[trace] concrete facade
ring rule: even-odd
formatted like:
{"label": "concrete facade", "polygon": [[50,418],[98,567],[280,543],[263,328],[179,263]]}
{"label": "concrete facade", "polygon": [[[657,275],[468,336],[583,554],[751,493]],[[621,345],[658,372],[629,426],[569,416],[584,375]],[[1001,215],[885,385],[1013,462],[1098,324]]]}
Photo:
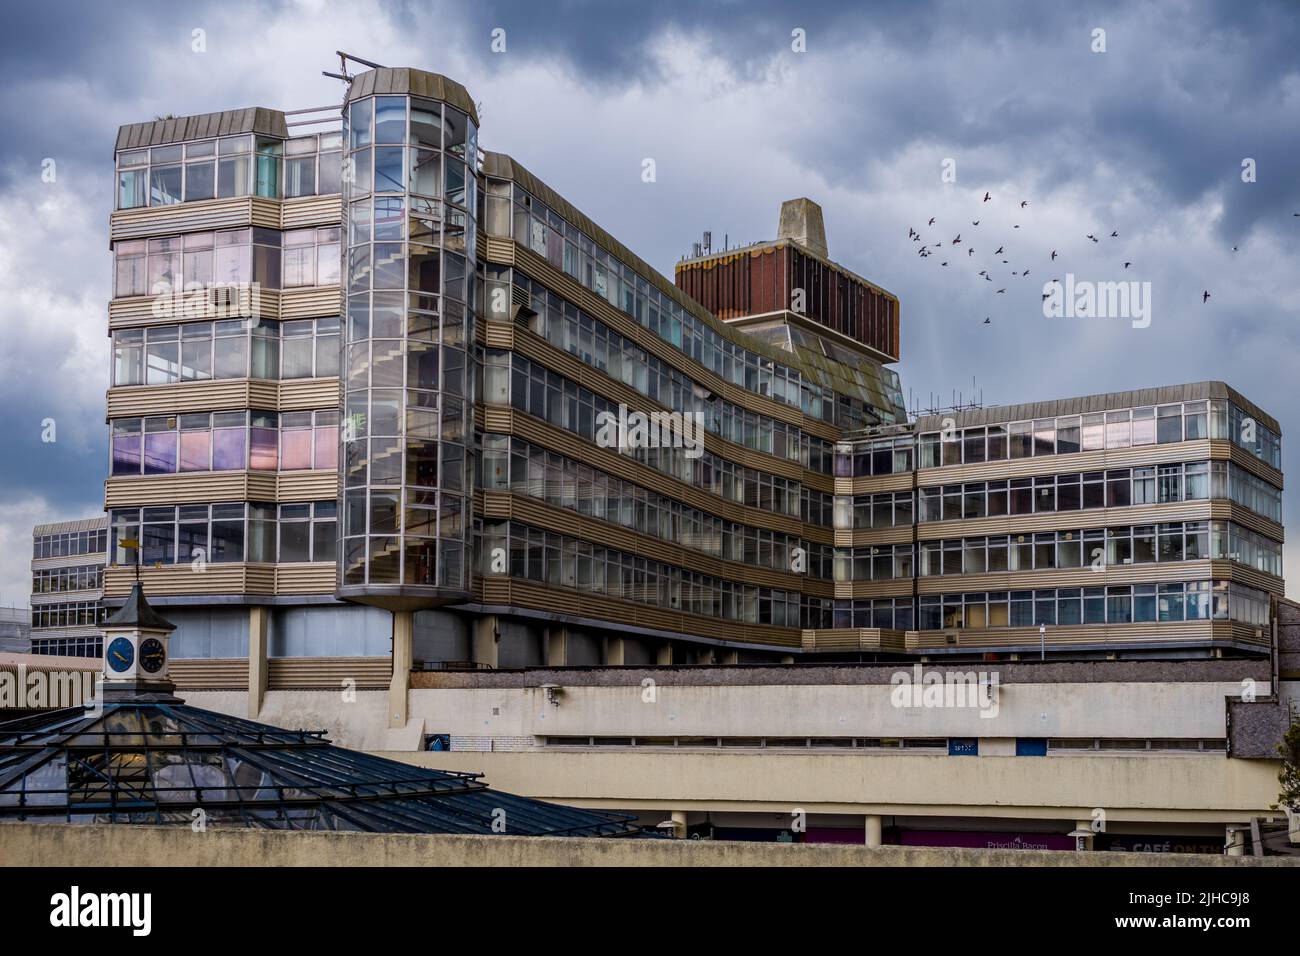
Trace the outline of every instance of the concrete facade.
{"label": "concrete facade", "polygon": [[596,839],[459,836],[251,830],[211,830],[195,834],[187,828],[56,826],[14,823],[0,826],[0,864],[19,866],[59,866],[71,860],[93,859],[115,866],[421,866],[425,867],[556,866],[1034,866],[1109,867],[1146,866],[1280,867],[1297,865],[1295,858],[1257,858],[1217,856],[1175,856],[1155,853],[1081,853],[1022,850],[1010,851],[912,847],[869,847],[770,844],[677,840]]}

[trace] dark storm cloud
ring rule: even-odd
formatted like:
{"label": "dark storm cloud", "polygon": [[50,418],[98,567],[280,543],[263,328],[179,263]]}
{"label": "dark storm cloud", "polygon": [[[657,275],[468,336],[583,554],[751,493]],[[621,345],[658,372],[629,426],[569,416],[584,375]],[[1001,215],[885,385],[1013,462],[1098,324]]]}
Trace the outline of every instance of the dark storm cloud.
{"label": "dark storm cloud", "polygon": [[[1300,7],[1293,2],[1071,3],[893,0],[869,4],[737,0],[724,3],[393,3],[371,17],[416,56],[339,31],[305,32],[358,5],[215,2],[207,3],[23,3],[6,12],[0,47],[7,74],[0,101],[6,135],[0,158],[0,204],[13,215],[32,215],[29,199],[43,157],[58,159],[61,189],[89,210],[84,217],[38,224],[49,251],[22,261],[24,274],[47,283],[56,314],[5,338],[14,359],[3,382],[4,501],[44,494],[57,509],[96,501],[105,472],[103,402],[108,350],[102,307],[110,293],[105,223],[112,205],[112,138],[121,123],[249,105],[310,106],[329,101],[336,88],[306,102],[277,102],[286,65],[272,54],[246,51],[279,27],[295,70],[332,68],[336,47],[383,62],[449,72],[454,59],[471,91],[534,66],[598,100],[626,100],[657,118],[643,138],[610,144],[616,131],[525,85],[509,88],[549,124],[532,138],[492,119],[506,106],[487,102],[484,145],[506,149],[666,272],[701,227],[757,240],[771,235],[780,190],[825,200],[832,255],[903,297],[904,384],[922,392],[968,386],[972,367],[989,377],[989,401],[1015,401],[1224,376],[1289,425],[1300,408],[1289,387],[1300,331],[1294,316],[1300,213]],[[1016,290],[1022,323],[1014,327],[1010,302],[991,328],[966,328],[992,309],[985,289],[928,268],[895,240],[926,208],[897,208],[900,194],[965,215],[961,196],[945,195],[938,183],[938,161],[951,154],[961,163],[960,190],[1000,181],[1034,196],[1037,216],[1064,219],[1062,245],[1109,221],[1144,239],[1123,252],[1156,281],[1162,316],[1149,335],[1118,336],[1042,322],[1031,282]],[[682,127],[660,100],[680,64],[652,52],[665,36],[687,37],[702,76],[721,64],[727,87],[781,93],[781,113],[741,96],[727,101],[757,112],[771,132],[737,152],[719,141],[689,160],[664,158],[660,191],[632,191],[612,166],[657,139],[708,135],[709,101],[673,99]],[[1213,227],[1216,258],[1187,260],[1191,211]],[[183,56],[193,27],[206,26],[213,51],[205,63]],[[76,352],[66,332],[75,311],[99,338]],[[1074,250],[1080,272],[1112,267],[1116,254]],[[39,443],[39,421],[51,413],[61,421],[58,445]],[[490,53],[490,32],[507,29],[509,57]],[[1258,161],[1258,183],[1240,183],[1242,158]],[[790,31],[807,30],[808,53],[792,55]],[[1089,51],[1089,33],[1106,28],[1108,53]],[[1215,288],[1214,308],[1198,309],[1202,285]],[[1230,259],[1234,243],[1252,258]]]}

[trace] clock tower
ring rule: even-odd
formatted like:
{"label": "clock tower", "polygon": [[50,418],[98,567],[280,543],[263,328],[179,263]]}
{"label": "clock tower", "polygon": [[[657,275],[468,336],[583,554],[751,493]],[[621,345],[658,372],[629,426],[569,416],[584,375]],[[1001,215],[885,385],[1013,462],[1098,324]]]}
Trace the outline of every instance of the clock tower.
{"label": "clock tower", "polygon": [[102,623],[104,655],[103,672],[103,690],[106,698],[129,696],[136,697],[147,694],[170,698],[175,688],[169,677],[169,639],[175,625],[163,618],[147,603],[141,584],[137,581],[123,606]]}

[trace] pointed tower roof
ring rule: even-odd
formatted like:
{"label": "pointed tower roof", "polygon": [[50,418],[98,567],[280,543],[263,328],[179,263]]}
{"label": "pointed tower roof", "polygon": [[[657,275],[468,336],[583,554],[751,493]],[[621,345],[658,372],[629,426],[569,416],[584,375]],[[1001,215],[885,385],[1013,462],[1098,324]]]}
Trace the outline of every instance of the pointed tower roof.
{"label": "pointed tower roof", "polygon": [[153,609],[145,597],[140,583],[136,582],[123,606],[103,622],[102,628],[126,628],[133,627],[148,630],[172,632],[176,626],[164,618]]}

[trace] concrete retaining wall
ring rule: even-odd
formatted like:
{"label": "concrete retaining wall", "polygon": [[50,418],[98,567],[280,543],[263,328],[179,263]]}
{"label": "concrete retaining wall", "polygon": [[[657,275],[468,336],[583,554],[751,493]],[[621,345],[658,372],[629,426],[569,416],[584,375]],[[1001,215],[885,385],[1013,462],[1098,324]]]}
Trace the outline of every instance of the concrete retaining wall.
{"label": "concrete retaining wall", "polygon": [[105,826],[11,823],[0,825],[0,865],[11,866],[443,866],[1007,866],[1297,866],[1300,858],[1263,858],[1133,853],[982,850],[953,848],[804,845],[653,839],[599,839],[377,834],[215,829],[196,834],[187,827]]}

